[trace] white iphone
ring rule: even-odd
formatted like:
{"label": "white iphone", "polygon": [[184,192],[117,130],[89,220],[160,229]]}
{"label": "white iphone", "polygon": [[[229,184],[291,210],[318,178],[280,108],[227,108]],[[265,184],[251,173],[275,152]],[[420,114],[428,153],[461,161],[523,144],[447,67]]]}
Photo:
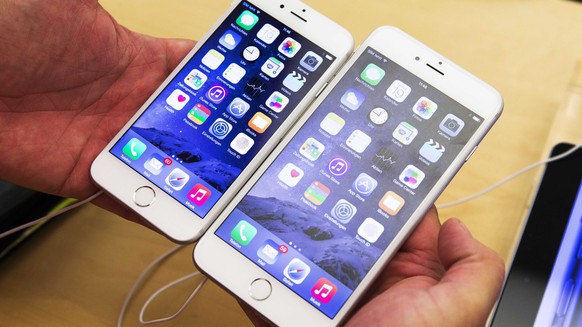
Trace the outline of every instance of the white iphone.
{"label": "white iphone", "polygon": [[91,175],[99,186],[142,216],[155,228],[176,242],[193,242],[200,236],[262,161],[267,156],[305,109],[342,65],[354,48],[351,33],[297,0],[252,0],[234,2],[222,17],[99,155],[91,166]]}
{"label": "white iphone", "polygon": [[194,253],[194,261],[202,271],[276,325],[287,326],[329,326],[343,323],[357,302],[415,227],[501,114],[503,103],[499,92],[403,32],[393,27],[381,27],[368,38],[341,71],[324,94],[320,96],[198,243]]}

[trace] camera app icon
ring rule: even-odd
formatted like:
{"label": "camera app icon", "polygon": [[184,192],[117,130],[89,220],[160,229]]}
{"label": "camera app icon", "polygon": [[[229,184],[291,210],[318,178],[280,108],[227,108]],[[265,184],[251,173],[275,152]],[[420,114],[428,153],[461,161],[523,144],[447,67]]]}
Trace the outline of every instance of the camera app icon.
{"label": "camera app icon", "polygon": [[465,124],[463,120],[452,114],[447,114],[446,116],[440,124],[439,126],[442,131],[448,135],[452,137],[456,137],[461,131],[463,128]]}
{"label": "camera app icon", "polygon": [[311,72],[315,71],[321,64],[323,61],[322,57],[318,55],[312,51],[308,51],[300,61],[300,65],[306,69]]}

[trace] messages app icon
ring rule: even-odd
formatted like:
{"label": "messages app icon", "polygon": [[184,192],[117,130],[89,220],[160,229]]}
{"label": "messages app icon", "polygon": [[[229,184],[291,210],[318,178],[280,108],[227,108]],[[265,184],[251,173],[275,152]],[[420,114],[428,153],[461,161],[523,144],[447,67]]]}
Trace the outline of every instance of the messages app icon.
{"label": "messages app icon", "polygon": [[255,237],[257,233],[257,229],[245,220],[241,220],[235,227],[231,232],[231,236],[235,241],[244,246],[249,244],[254,237]]}
{"label": "messages app icon", "polygon": [[258,16],[251,12],[247,10],[246,10],[237,18],[236,23],[238,25],[242,28],[248,31],[249,30],[253,28],[258,21],[259,20]]}
{"label": "messages app icon", "polygon": [[373,86],[374,86],[378,85],[385,75],[385,71],[376,65],[372,63],[370,63],[362,72],[360,76],[361,78],[369,84]]}

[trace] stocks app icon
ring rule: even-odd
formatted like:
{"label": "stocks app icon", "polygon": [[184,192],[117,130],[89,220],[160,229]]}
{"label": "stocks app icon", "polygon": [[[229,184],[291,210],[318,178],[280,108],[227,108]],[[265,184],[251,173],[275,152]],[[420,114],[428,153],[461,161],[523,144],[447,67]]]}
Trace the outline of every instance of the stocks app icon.
{"label": "stocks app icon", "polygon": [[266,82],[257,77],[252,77],[247,83],[244,88],[246,94],[247,94],[253,99],[257,97],[263,92],[266,90]]}

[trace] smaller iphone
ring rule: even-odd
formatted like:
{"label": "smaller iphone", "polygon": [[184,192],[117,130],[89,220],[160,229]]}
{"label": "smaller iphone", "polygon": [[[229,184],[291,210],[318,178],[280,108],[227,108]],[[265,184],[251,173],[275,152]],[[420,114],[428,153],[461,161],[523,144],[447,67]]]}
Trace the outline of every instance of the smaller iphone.
{"label": "smaller iphone", "polygon": [[353,40],[349,32],[298,0],[251,0],[234,2],[221,18],[98,156],[91,167],[91,175],[99,186],[143,217],[155,228],[176,242],[193,242],[201,235],[304,110],[331,78],[353,50]]}
{"label": "smaller iphone", "polygon": [[330,326],[345,323],[355,305],[457,172],[468,159],[502,112],[502,98],[493,88],[403,32],[393,27],[382,27],[375,31],[360,47],[327,90],[316,101],[198,243],[194,252],[195,264],[206,274],[277,326]]}

